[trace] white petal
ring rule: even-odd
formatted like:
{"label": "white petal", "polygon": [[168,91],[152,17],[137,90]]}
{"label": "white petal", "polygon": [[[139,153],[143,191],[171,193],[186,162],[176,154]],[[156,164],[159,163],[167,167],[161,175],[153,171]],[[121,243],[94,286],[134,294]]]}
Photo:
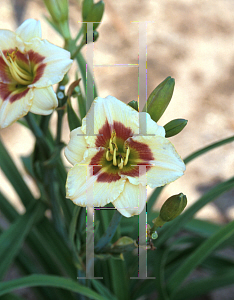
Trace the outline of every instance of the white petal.
{"label": "white petal", "polygon": [[113,182],[97,182],[97,176],[90,174],[91,166],[77,164],[69,170],[66,185],[66,197],[72,200],[76,205],[83,206],[94,206],[98,207],[103,206],[115,200],[120,194],[123,190],[125,182],[125,180],[121,178],[120,180]]}
{"label": "white petal", "polygon": [[34,39],[27,43],[26,44],[26,50],[28,51],[32,50],[37,53],[44,57],[45,57],[42,63],[46,65],[42,76],[38,81],[28,87],[35,87],[40,88],[50,86],[59,82],[62,80],[66,72],[70,69],[72,62],[70,58],[70,52],[54,45],[45,40],[41,40],[35,37]]}
{"label": "white petal", "polygon": [[150,140],[148,146],[150,143],[150,147],[153,152],[153,156],[155,157],[154,161],[150,162],[155,165],[147,173],[147,182],[151,188],[153,188],[167,184],[174,181],[183,175],[186,168],[184,163],[173,145],[168,139],[160,138]]}
{"label": "white petal", "polygon": [[32,104],[33,95],[33,91],[29,90],[27,94],[19,100],[17,100],[12,103],[8,100],[2,101],[4,100],[0,99],[0,128],[5,128],[9,126],[13,123],[27,114]]}
{"label": "white petal", "polygon": [[28,19],[25,21],[17,28],[16,33],[24,42],[27,42],[34,38],[42,38],[41,27],[40,21],[38,21],[34,19]]}
{"label": "white petal", "polygon": [[122,215],[126,217],[130,217],[134,215],[139,215],[142,211],[144,208],[146,201],[146,196],[145,189],[147,188],[141,185],[134,185],[126,181],[123,192],[120,195],[116,200],[112,202],[113,204]]}
{"label": "white petal", "polygon": [[165,137],[165,131],[164,127],[159,125],[154,121],[152,120],[150,115],[149,114],[144,112],[140,112],[139,114],[140,116],[145,115],[146,115],[146,118],[143,119],[146,119],[146,134],[153,134],[157,136],[160,136]]}
{"label": "white petal", "polygon": [[33,103],[30,110],[31,112],[36,114],[47,115],[52,113],[54,109],[58,106],[58,101],[55,92],[54,92],[52,87],[51,86],[47,88],[44,88],[34,89],[34,94]]}
{"label": "white petal", "polygon": [[15,49],[16,45],[16,34],[13,32],[9,30],[0,30],[0,48],[3,52],[3,50]]}
{"label": "white petal", "polygon": [[[183,175],[185,169],[185,165],[183,161],[179,155],[171,142],[165,138],[161,137],[148,137],[138,136],[131,139],[141,143],[147,144],[149,148],[150,148],[154,158],[153,160],[150,160],[150,164],[154,164],[147,173],[147,184],[152,188],[159,187],[174,181]],[[133,177],[127,176],[130,182],[135,185],[139,184],[139,177]]]}
{"label": "white petal", "polygon": [[[83,120],[82,125],[82,130],[86,135],[86,127],[87,119],[94,117],[94,134],[98,134],[99,131],[107,121],[109,125],[110,131],[111,133],[113,130],[113,126],[114,122],[119,122],[128,128],[131,128],[133,134],[139,134],[139,113],[129,106],[121,101],[111,96],[107,96],[106,98],[97,97],[94,101],[87,115]],[[94,147],[96,138],[95,136],[87,136],[86,139],[90,147]]]}
{"label": "white petal", "polygon": [[84,137],[80,127],[75,129],[70,132],[70,140],[64,152],[66,157],[71,164],[76,165],[74,164],[79,163],[83,160],[84,154],[87,149],[87,144]]}

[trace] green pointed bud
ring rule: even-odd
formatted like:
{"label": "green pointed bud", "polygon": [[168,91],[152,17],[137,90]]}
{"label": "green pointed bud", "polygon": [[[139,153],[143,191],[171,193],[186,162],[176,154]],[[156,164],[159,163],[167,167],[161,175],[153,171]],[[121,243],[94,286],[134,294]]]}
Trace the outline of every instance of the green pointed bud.
{"label": "green pointed bud", "polygon": [[120,238],[113,244],[112,244],[111,248],[113,248],[117,246],[124,246],[132,244],[134,244],[134,240],[131,238],[127,236],[124,236]]}
{"label": "green pointed bud", "polygon": [[162,82],[156,87],[150,95],[143,109],[143,112],[145,112],[149,113],[152,119],[156,122],[160,119],[169,104],[171,100],[174,89],[175,84],[175,80],[169,76]]}
{"label": "green pointed bud", "polygon": [[[83,15],[83,21],[88,22],[93,22],[93,30],[94,30],[100,25],[99,22],[101,22],[102,17],[104,12],[104,9],[105,5],[103,1],[102,0],[93,5],[91,9],[90,10],[91,2],[89,1],[87,1],[87,9],[86,9],[84,14]],[[86,2],[85,0],[84,2]],[[84,17],[85,15],[85,19]],[[98,23],[95,23],[96,22]]]}
{"label": "green pointed bud", "polygon": [[52,20],[47,20],[63,37],[65,40],[69,40],[71,38],[69,26],[68,21],[68,16],[69,12],[68,7],[68,0],[44,0],[44,2],[52,18]]}
{"label": "green pointed bud", "polygon": [[64,77],[60,83],[59,84],[60,86],[64,86],[67,85],[68,81],[69,83],[69,78],[67,74],[67,72],[64,76]]}
{"label": "green pointed bud", "polygon": [[82,4],[82,18],[84,22],[87,21],[88,16],[90,13],[92,9],[94,4],[93,1],[94,0],[84,0]]}
{"label": "green pointed bud", "polygon": [[166,138],[174,136],[181,132],[183,129],[187,124],[188,120],[182,119],[175,119],[169,122],[165,125],[164,126],[165,132],[166,130],[166,134],[165,136]]}
{"label": "green pointed bud", "polygon": [[138,102],[134,100],[133,100],[129,102],[128,105],[137,111],[138,111]]}
{"label": "green pointed bud", "polygon": [[97,41],[98,37],[99,37],[99,33],[95,30],[93,32],[93,42]]}
{"label": "green pointed bud", "polygon": [[51,16],[54,21],[58,23],[63,22],[68,20],[68,1],[66,0],[44,0],[45,5]]}
{"label": "green pointed bud", "polygon": [[159,216],[163,222],[167,222],[171,221],[181,214],[186,206],[187,204],[187,198],[183,193],[179,193],[181,194],[170,196],[172,197],[168,198],[162,206],[160,212]]}

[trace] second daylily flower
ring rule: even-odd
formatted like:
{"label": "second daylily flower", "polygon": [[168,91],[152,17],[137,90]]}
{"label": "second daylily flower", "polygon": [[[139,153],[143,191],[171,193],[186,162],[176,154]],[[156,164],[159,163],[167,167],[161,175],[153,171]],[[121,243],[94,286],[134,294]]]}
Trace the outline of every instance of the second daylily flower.
{"label": "second daylily flower", "polygon": [[53,90],[52,85],[57,83],[62,80],[65,74],[69,69],[72,62],[69,52],[54,45],[45,40],[41,40],[41,29],[40,22],[32,19],[28,19],[14,32],[7,30],[0,30],[0,128],[5,128],[20,118],[26,115],[29,111],[36,114],[46,115],[51,113],[58,105],[57,97]]}
{"label": "second daylily flower", "polygon": [[[142,203],[140,195],[144,191],[145,187],[141,184],[141,179],[139,175],[139,165],[146,165],[146,173],[147,183],[152,189],[169,183],[182,176],[185,170],[185,166],[183,162],[173,146],[165,137],[165,132],[164,128],[156,124],[151,118],[149,114],[146,114],[147,128],[147,134],[152,134],[155,136],[145,136],[139,135],[139,113],[129,106],[113,97],[109,96],[104,99],[99,97],[95,99],[87,116],[83,119],[82,126],[76,129],[71,132],[71,138],[68,145],[65,149],[65,155],[69,161],[74,166],[69,170],[66,184],[67,196],[76,204],[82,206],[91,206],[100,207],[112,202],[122,215],[128,217],[140,214],[144,207],[145,202]],[[87,119],[90,116],[94,116],[94,136],[85,136]],[[89,190],[93,192],[89,201]]]}

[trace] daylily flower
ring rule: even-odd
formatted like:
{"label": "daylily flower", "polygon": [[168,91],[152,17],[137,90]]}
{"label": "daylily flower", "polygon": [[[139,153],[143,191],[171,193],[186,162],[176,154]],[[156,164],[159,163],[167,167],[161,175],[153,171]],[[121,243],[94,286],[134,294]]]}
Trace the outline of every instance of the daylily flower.
{"label": "daylily flower", "polygon": [[56,95],[53,90],[52,85],[57,83],[62,80],[65,74],[70,68],[72,62],[69,52],[54,45],[45,40],[41,40],[41,27],[40,22],[32,19],[28,19],[14,32],[7,30],[0,30],[0,128],[4,128],[26,115],[29,111],[36,114],[49,115],[58,105],[58,101]]}
{"label": "daylily flower", "polygon": [[[145,165],[147,173],[140,176],[146,176],[148,185],[152,188],[162,186],[171,182],[182,176],[186,167],[172,144],[165,137],[165,132],[164,127],[157,125],[146,112],[147,132],[150,136],[145,136],[139,135],[139,113],[131,107],[111,96],[109,96],[104,99],[99,97],[95,99],[86,117],[83,119],[82,126],[71,131],[69,144],[65,149],[65,155],[69,162],[74,165],[68,172],[66,187],[66,196],[79,206],[87,206],[102,207],[111,202],[121,214],[127,217],[140,214],[144,207],[146,201],[141,201],[140,195],[145,189],[139,175],[139,165]],[[86,136],[86,129],[87,117],[94,115],[94,136]],[[90,200],[87,195],[90,188],[94,192]]]}

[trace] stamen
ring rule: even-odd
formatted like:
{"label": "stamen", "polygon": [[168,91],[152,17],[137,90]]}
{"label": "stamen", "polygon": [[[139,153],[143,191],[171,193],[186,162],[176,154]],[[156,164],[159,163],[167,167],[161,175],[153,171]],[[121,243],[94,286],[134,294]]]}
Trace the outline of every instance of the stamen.
{"label": "stamen", "polygon": [[113,154],[113,148],[111,139],[110,138],[109,145],[110,153]]}
{"label": "stamen", "polygon": [[113,157],[112,158],[112,154],[111,156],[110,153],[109,148],[106,153],[106,159],[107,161],[111,161]]}
{"label": "stamen", "polygon": [[1,49],[0,51],[1,55],[4,61],[7,65],[9,67],[10,67],[10,63],[9,62],[3,53]]}
{"label": "stamen", "polygon": [[124,163],[124,167],[128,162],[129,155],[130,153],[130,149],[128,145],[126,145],[126,155]]}
{"label": "stamen", "polygon": [[113,138],[114,139],[116,135],[116,131],[114,129],[113,132],[111,134],[111,139],[113,142]]}
{"label": "stamen", "polygon": [[113,154],[113,165],[116,166],[117,166],[116,153],[116,149],[115,147]]}
{"label": "stamen", "polygon": [[15,75],[16,73],[17,78],[19,77],[26,82],[31,83],[32,78],[33,77],[25,73],[25,72],[22,68],[21,69],[15,61],[14,63],[10,57],[11,65],[10,72],[13,68],[14,72]]}
{"label": "stamen", "polygon": [[22,85],[27,85],[31,83],[33,79],[33,76],[26,71],[21,68],[17,63],[15,60],[16,54],[16,53],[18,50],[18,48],[16,48],[16,50],[11,53],[7,52],[6,55],[6,57],[0,49],[0,51],[2,58],[9,68],[9,70],[14,80],[18,83]]}
{"label": "stamen", "polygon": [[110,152],[112,155],[115,147],[116,147],[118,151],[118,148],[116,144],[116,132],[114,129],[112,133],[111,132],[111,137],[109,143]]}

